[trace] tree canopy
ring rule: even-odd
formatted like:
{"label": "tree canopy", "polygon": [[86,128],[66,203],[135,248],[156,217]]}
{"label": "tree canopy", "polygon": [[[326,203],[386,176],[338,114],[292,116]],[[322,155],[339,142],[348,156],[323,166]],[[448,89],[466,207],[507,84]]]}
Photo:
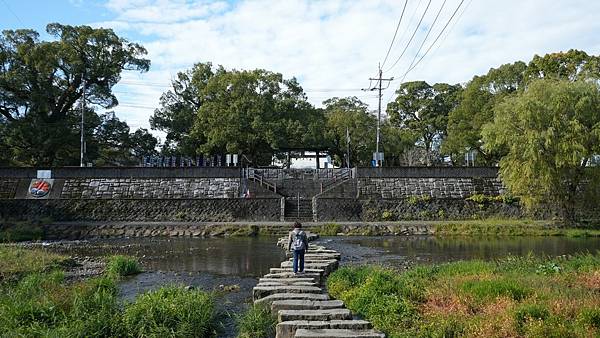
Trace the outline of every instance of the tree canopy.
{"label": "tree canopy", "polygon": [[[88,104],[107,108],[113,107],[119,103],[112,92],[112,87],[119,81],[123,70],[147,71],[151,62],[143,57],[147,52],[143,47],[119,37],[112,30],[85,26],[71,26],[54,23],[48,25],[46,31],[55,39],[51,41],[40,41],[38,33],[32,30],[5,30],[0,38],[0,109],[3,138],[10,150],[10,154],[2,154],[9,163],[32,165],[62,165],[79,163],[79,145],[77,121],[78,110],[76,106],[84,96]],[[97,118],[90,117],[88,129],[93,129]],[[94,134],[87,130],[89,136]]]}
{"label": "tree canopy", "polygon": [[600,154],[600,88],[595,81],[579,81],[557,80],[551,78],[532,81],[526,89],[514,96],[508,98],[496,106],[493,123],[486,125],[483,130],[483,136],[487,149],[502,148],[507,149],[506,155],[500,160],[501,175],[504,182],[512,193],[519,195],[529,207],[541,204],[559,205],[564,219],[575,220],[575,206],[583,184],[591,184],[587,166],[594,155]]}

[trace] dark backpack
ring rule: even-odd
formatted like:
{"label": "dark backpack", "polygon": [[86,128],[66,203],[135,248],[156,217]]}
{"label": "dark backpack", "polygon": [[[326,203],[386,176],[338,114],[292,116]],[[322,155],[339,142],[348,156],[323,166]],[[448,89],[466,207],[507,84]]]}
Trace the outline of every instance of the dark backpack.
{"label": "dark backpack", "polygon": [[297,250],[301,250],[305,249],[305,244],[306,236],[304,232],[302,231],[300,231],[296,233],[295,232],[294,237],[292,243],[292,249]]}

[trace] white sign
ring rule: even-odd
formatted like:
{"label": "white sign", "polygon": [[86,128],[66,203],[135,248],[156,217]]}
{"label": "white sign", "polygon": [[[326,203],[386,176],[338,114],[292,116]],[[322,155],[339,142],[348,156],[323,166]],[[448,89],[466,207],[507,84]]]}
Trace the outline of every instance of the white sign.
{"label": "white sign", "polygon": [[52,178],[51,171],[52,170],[37,170],[37,178],[40,179],[48,179]]}

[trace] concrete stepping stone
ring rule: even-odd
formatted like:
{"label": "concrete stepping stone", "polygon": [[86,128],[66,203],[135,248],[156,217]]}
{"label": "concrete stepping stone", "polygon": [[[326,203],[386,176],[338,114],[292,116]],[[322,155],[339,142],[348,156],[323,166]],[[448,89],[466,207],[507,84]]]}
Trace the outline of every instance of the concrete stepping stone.
{"label": "concrete stepping stone", "polygon": [[300,320],[296,321],[287,321],[278,323],[276,327],[276,338],[293,338],[295,333],[299,329],[338,329],[361,330],[368,330],[372,328],[372,326],[370,322],[363,320],[343,320],[321,321],[313,321]]}
{"label": "concrete stepping stone", "polygon": [[[308,274],[318,274],[321,276],[324,274],[325,270],[321,268],[310,268],[305,266],[304,273],[306,274],[300,276],[304,277]],[[289,266],[291,267],[281,268],[283,267],[275,268],[270,268],[270,272],[271,274],[284,273],[292,273],[293,275],[293,269],[291,265]]]}
{"label": "concrete stepping stone", "polygon": [[[331,261],[321,262],[307,262],[304,264],[305,270],[310,269],[323,269],[324,271],[324,275],[328,275],[339,267],[339,263],[336,259]],[[291,269],[293,266],[293,262],[289,261],[285,261],[280,264],[281,268],[287,268]]]}
{"label": "concrete stepping stone", "polygon": [[320,293],[276,293],[253,301],[257,304],[261,303],[268,304],[272,303],[273,301],[284,300],[302,300],[323,301],[331,299],[328,294]]}
{"label": "concrete stepping stone", "polygon": [[320,284],[321,277],[321,273],[310,273],[304,272],[306,273],[296,275],[291,271],[287,272],[271,273],[264,275],[264,277],[262,278],[269,279],[297,279],[310,278],[316,283]]}
{"label": "concrete stepping stone", "polygon": [[374,330],[358,330],[336,329],[298,329],[295,333],[295,338],[385,338],[385,335]]}
{"label": "concrete stepping stone", "polygon": [[312,282],[293,282],[289,283],[275,282],[261,282],[256,285],[259,286],[318,286],[316,283],[311,281]]}
{"label": "concrete stepping stone", "polygon": [[257,286],[253,288],[253,299],[256,300],[267,296],[272,294],[281,293],[321,293],[323,292],[321,288],[314,286],[305,286],[283,285],[276,286]]}
{"label": "concrete stepping stone", "polygon": [[309,277],[287,278],[270,278],[262,277],[264,278],[260,278],[258,282],[261,283],[266,283],[273,282],[286,284],[294,284],[300,282],[309,282],[313,283],[315,282],[314,278]]}
{"label": "concrete stepping stone", "polygon": [[301,310],[332,309],[343,308],[344,304],[342,301],[338,300],[314,301],[310,300],[278,300],[271,303],[271,309],[274,315],[278,315],[277,314],[279,310]]}
{"label": "concrete stepping stone", "polygon": [[345,320],[352,319],[352,313],[347,309],[319,309],[315,310],[280,310],[278,313],[278,321],[280,322],[296,320],[325,321],[332,320]]}

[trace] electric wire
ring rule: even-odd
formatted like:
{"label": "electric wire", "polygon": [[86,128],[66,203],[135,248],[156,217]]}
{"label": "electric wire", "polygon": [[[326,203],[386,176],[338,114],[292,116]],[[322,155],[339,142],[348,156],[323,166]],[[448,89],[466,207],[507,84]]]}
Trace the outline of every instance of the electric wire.
{"label": "electric wire", "polygon": [[405,0],[405,3],[402,10],[401,15],[399,20],[394,34],[387,52],[385,57],[380,67],[384,67],[385,64],[388,58],[395,41],[396,37],[402,21],[408,1],[409,0]]}
{"label": "electric wire", "polygon": [[425,52],[414,65],[409,66],[408,70],[405,72],[402,78],[401,82],[403,82],[409,72],[413,70],[419,64],[432,48],[438,40],[450,23],[455,16],[458,11],[461,7],[465,0],[461,0],[459,4],[453,13],[440,32],[432,43]]}
{"label": "electric wire", "polygon": [[24,28],[25,26],[25,25],[21,19],[16,14],[11,8],[5,0],[2,0],[2,1],[5,5],[7,8],[12,14],[19,22]]}
{"label": "electric wire", "polygon": [[418,24],[405,47],[400,55],[392,65],[386,71],[385,69],[386,74],[388,72],[396,66],[410,45],[415,36],[418,31],[425,16],[431,4],[432,0],[429,0],[427,5],[420,19]]}

